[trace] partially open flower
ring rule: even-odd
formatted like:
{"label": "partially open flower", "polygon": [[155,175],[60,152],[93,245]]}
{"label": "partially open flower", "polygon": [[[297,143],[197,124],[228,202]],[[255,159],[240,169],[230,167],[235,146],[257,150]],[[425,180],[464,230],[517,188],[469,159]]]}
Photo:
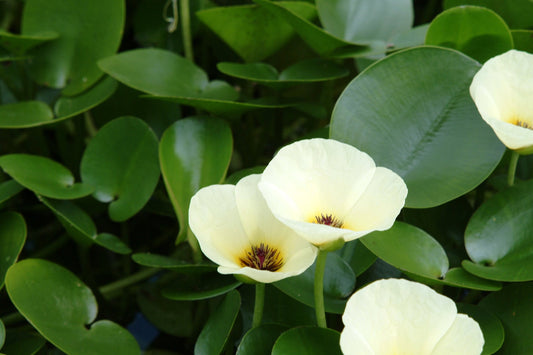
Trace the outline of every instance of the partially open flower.
{"label": "partially open flower", "polygon": [[206,187],[197,192],[191,200],[189,212],[189,222],[191,228],[198,240],[202,251],[208,258],[219,265],[218,271],[223,274],[240,274],[259,282],[266,283],[274,282],[284,278],[300,274],[313,264],[317,253],[316,248],[300,237],[276,219],[269,210],[257,187],[260,175],[251,175],[244,178],[236,185],[214,185]]}
{"label": "partially open flower", "polygon": [[299,141],[282,148],[267,166],[262,176],[259,187],[270,209],[277,218],[313,244],[322,247],[337,241],[349,241],[360,237],[373,231],[389,229],[405,203],[407,188],[403,180],[391,170],[381,167],[376,167],[372,158],[354,147],[334,140],[322,139],[312,139]]}
{"label": "partially open flower", "polygon": [[345,325],[340,338],[341,351],[346,355],[379,355],[402,354],[435,355],[478,355],[482,352],[484,341],[482,332],[477,322],[466,315],[457,313],[456,305],[451,299],[439,294],[426,285],[400,279],[378,280],[354,293],[348,301],[342,318]]}
{"label": "partially open flower", "polygon": [[470,87],[470,94],[477,107],[482,118],[489,124],[503,144],[509,148],[523,154],[530,154],[533,150],[533,55],[525,52],[512,50],[488,60],[476,74]]}

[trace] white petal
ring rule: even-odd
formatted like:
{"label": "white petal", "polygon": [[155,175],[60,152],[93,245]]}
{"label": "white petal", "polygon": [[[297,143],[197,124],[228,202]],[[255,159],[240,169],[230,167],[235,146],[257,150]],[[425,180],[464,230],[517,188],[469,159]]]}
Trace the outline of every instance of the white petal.
{"label": "white petal", "polygon": [[520,127],[513,124],[489,117],[488,116],[485,120],[491,127],[500,140],[504,145],[510,149],[514,150],[518,150],[527,148],[533,146],[533,130],[526,128]]}
{"label": "white petal", "polygon": [[259,184],[259,188],[273,214],[284,223],[288,221],[305,223],[291,223],[290,228],[297,228],[299,233],[306,239],[315,243],[325,240],[329,241],[337,239],[351,232],[329,228],[325,229],[312,223],[315,216],[326,215],[332,215],[337,218],[343,217],[365,190],[371,180],[375,170],[375,165],[372,159],[366,154],[349,145],[332,140],[320,139],[311,139],[297,142],[282,148],[265,169]]}
{"label": "white petal", "polygon": [[402,178],[392,171],[386,168],[377,167],[372,180],[363,194],[348,213],[343,219],[345,228],[357,231],[367,231],[367,233],[376,230],[385,230],[390,228],[404,205],[407,194],[407,187]]}
{"label": "white petal", "polygon": [[454,322],[449,330],[439,342],[431,355],[447,355],[451,354],[458,355],[478,355],[482,353],[484,342],[484,337],[479,325],[476,321],[464,314],[458,314]]}
{"label": "white petal", "polygon": [[354,328],[350,327],[345,327],[341,333],[340,338],[340,345],[343,355],[375,355],[375,352],[373,350],[365,340]]}
{"label": "white petal", "polygon": [[346,327],[355,329],[377,354],[430,354],[438,342],[451,326],[457,314],[455,303],[448,298],[437,293],[427,286],[406,280],[389,279],[377,281],[356,292],[348,301],[343,317],[343,321]]}
{"label": "white petal", "polygon": [[213,185],[201,189],[195,194],[191,200],[189,211],[189,225],[198,240],[202,252],[210,259],[221,266],[235,267],[239,266],[238,259],[243,256],[243,251],[250,247],[249,241],[242,226],[235,199],[235,186],[231,185]]}

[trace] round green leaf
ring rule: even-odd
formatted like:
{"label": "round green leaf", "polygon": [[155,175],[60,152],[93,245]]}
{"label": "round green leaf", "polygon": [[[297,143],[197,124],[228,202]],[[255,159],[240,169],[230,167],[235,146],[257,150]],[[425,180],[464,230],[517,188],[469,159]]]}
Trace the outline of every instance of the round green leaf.
{"label": "round green leaf", "polygon": [[190,200],[195,193],[202,187],[223,182],[230,161],[233,141],[230,129],[224,121],[216,119],[195,117],[180,120],[168,128],[162,136],[159,147],[159,155],[161,170],[168,193],[177,215],[180,226],[180,234],[177,240],[181,240],[187,235],[188,227],[188,212]]}
{"label": "round green leaf", "polygon": [[25,4],[22,25],[22,33],[27,36],[34,36],[48,30],[59,33],[58,39],[38,47],[32,52],[33,58],[30,64],[30,72],[38,83],[56,88],[64,88],[63,93],[67,95],[76,95],[93,85],[103,74],[97,67],[96,62],[100,59],[111,55],[117,51],[121,40],[125,18],[125,6],[124,1],[93,0],[88,2],[83,0],[73,0],[66,3],[61,0],[28,0]]}
{"label": "round green leaf", "polygon": [[124,221],[136,214],[148,201],[154,191],[159,179],[158,144],[156,136],[146,123],[135,117],[123,117],[114,120],[102,127],[88,145],[82,158],[80,168],[82,181],[96,187],[93,196],[100,201],[109,204],[109,214],[111,219],[115,221]]}
{"label": "round green leaf", "polygon": [[44,124],[52,122],[54,117],[53,113],[49,106],[43,102],[39,101],[26,101],[24,102],[20,102],[4,105],[0,105],[0,128],[21,128]]}
{"label": "round green leaf", "polygon": [[0,319],[0,350],[3,346],[5,341],[5,327],[2,321]]}
{"label": "round green leaf", "polygon": [[202,273],[216,270],[217,265],[213,264],[191,264],[185,261],[180,260],[170,257],[162,255],[147,253],[137,253],[132,255],[132,259],[137,263],[144,266],[158,268],[171,269],[174,271],[182,273]]}
{"label": "round green leaf", "polygon": [[198,337],[194,350],[194,355],[217,355],[221,354],[229,338],[240,310],[241,302],[241,297],[237,291],[231,291],[224,299],[211,315]]}
{"label": "round green leaf", "polygon": [[10,299],[19,311],[45,338],[67,354],[85,355],[102,354],[125,355],[140,354],[140,350],[134,338],[127,330],[108,320],[101,320],[94,323],[97,313],[96,299],[90,289],[68,270],[48,261],[36,259],[27,259],[13,265],[9,270],[6,277],[6,286]]}
{"label": "round green leaf", "polygon": [[290,24],[302,39],[316,52],[322,56],[336,56],[341,57],[362,56],[370,53],[372,48],[364,44],[350,43],[334,36],[317,26],[288,7],[282,2],[273,2],[266,0],[253,0],[257,3],[264,7],[273,14]]}
{"label": "round green leaf", "polygon": [[[348,295],[351,295],[355,287],[356,276],[354,272],[348,264],[340,257],[334,253],[329,253],[327,257],[326,266],[324,277],[324,302],[326,311],[332,313],[343,314]],[[273,283],[273,285],[286,294],[303,303],[314,308],[314,278],[316,262],[302,274]]]}
{"label": "round green leaf", "polygon": [[343,248],[335,252],[349,264],[357,277],[365,271],[376,261],[377,257],[364,246],[358,239],[353,241],[345,244]]}
{"label": "round green leaf", "polygon": [[436,206],[456,198],[473,189],[488,177],[500,161],[505,149],[488,125],[482,120],[468,92],[472,78],[479,68],[479,64],[461,53],[448,49],[433,47],[418,47],[395,53],[370,66],[350,83],[341,95],[334,108],[330,130],[331,138],[348,143],[367,153],[375,160],[377,165],[388,167],[400,175],[407,184],[409,191],[406,201],[406,207],[426,208]]}
{"label": "round green leaf", "polygon": [[514,45],[514,49],[531,53],[533,52],[533,30],[513,30],[511,32],[513,39]]}
{"label": "round green leaf", "polygon": [[275,324],[264,324],[257,327],[250,329],[243,337],[237,349],[236,355],[271,355],[272,348],[277,339],[283,332],[287,330],[287,327]]}
{"label": "round green leaf", "polygon": [[402,222],[396,222],[392,228],[386,231],[372,233],[360,239],[360,240],[370,251],[389,264],[403,271],[434,283],[438,283],[452,286],[483,290],[497,290],[501,288],[500,284],[472,276],[460,269],[449,269],[449,262],[445,252],[441,245],[432,237],[421,229]]}
{"label": "round green leaf", "polygon": [[340,333],[331,329],[315,327],[297,327],[289,330],[283,333],[276,341],[272,350],[272,355],[300,354],[311,355],[321,355],[325,354],[332,355],[342,355],[339,344],[340,338]]}
{"label": "round green leaf", "polygon": [[1,204],[17,194],[23,190],[24,190],[24,187],[17,183],[17,182],[13,180],[9,180],[4,182],[0,183],[0,204]]}
{"label": "round green leaf", "polygon": [[40,201],[49,208],[56,216],[67,232],[75,241],[83,246],[88,246],[95,243],[107,249],[120,254],[127,254],[131,253],[131,249],[117,237],[107,233],[97,234],[96,226],[89,215],[75,204],[69,201],[55,200],[48,200],[39,196]]}
{"label": "round green leaf", "polygon": [[481,62],[484,62],[492,57],[505,52],[513,48],[513,39],[510,31],[507,25],[501,17],[493,11],[483,7],[471,6],[462,6],[449,9],[438,15],[431,23],[426,36],[426,44],[446,47],[458,50]]}
{"label": "round green leaf", "polygon": [[57,38],[59,33],[51,31],[40,33],[36,33],[30,36],[26,35],[18,35],[9,33],[4,31],[0,29],[0,46],[4,47],[9,51],[16,54],[22,55],[28,50],[38,45],[49,41]]}
{"label": "round green leaf", "polygon": [[472,261],[463,261],[463,267],[469,272],[477,276],[493,280],[508,281],[526,281],[533,280],[533,241],[530,234],[533,229],[533,196],[531,192],[533,181],[528,181],[498,193],[482,205],[474,214],[470,220],[465,232],[465,247]]}
{"label": "round green leaf", "polygon": [[76,183],[72,174],[69,170],[62,165],[54,161],[44,157],[24,154],[12,154],[0,156],[0,166],[6,174],[10,176],[21,185],[38,194],[48,197],[59,199],[74,199],[86,196],[92,193],[93,187],[83,183]]}
{"label": "round green leaf", "polygon": [[502,347],[497,354],[503,355],[529,355],[533,346],[533,339],[530,334],[533,334],[533,324],[531,321],[533,318],[533,304],[531,300],[533,296],[533,284],[529,283],[523,284],[514,284],[508,285],[498,292],[492,293],[483,299],[479,305],[499,317],[503,325],[505,333],[505,340]]}
{"label": "round green leaf", "polygon": [[493,0],[443,0],[443,8],[446,9],[457,6],[468,5],[473,5],[486,7],[498,13],[512,29],[523,29],[533,27],[533,19],[531,15],[533,12],[533,3],[529,0],[513,0],[509,1]]}
{"label": "round green leaf", "polygon": [[316,0],[316,4],[321,23],[328,32],[347,41],[352,42],[367,43],[368,41],[377,40],[388,43],[394,35],[408,31],[411,27],[414,19],[414,12],[412,0],[382,0],[378,1],[352,0]]}
{"label": "round green leaf", "polygon": [[3,286],[6,273],[10,266],[15,263],[25,243],[27,230],[26,229],[26,224],[23,217],[19,214],[14,212],[4,212],[0,214],[0,290]]}
{"label": "round green leaf", "polygon": [[[294,34],[292,27],[266,9],[256,5],[243,5],[239,6],[216,7],[196,12],[196,14],[200,20],[218,36],[246,62],[254,62],[263,60],[276,52],[291,39]],[[304,2],[284,1],[283,5],[303,18],[310,20],[316,17],[316,11],[312,5]]]}
{"label": "round green leaf", "polygon": [[458,312],[461,313],[466,314],[473,318],[480,326],[484,336],[485,342],[481,355],[488,355],[493,354],[500,349],[504,341],[505,334],[503,326],[500,320],[491,312],[480,307],[470,304],[460,303],[457,304]]}
{"label": "round green leaf", "polygon": [[6,337],[4,346],[1,350],[3,354],[10,355],[10,354],[25,355],[31,355],[35,354],[45,345],[46,341],[45,339],[35,332],[29,332],[21,330],[13,329],[9,329],[9,332],[6,333]]}
{"label": "round green leaf", "polygon": [[233,276],[222,275],[215,271],[212,272],[181,274],[180,275],[179,283],[177,282],[167,287],[162,290],[162,295],[170,299],[180,301],[186,301],[199,300],[211,298],[228,293],[237,287],[241,285],[241,282],[236,280]]}

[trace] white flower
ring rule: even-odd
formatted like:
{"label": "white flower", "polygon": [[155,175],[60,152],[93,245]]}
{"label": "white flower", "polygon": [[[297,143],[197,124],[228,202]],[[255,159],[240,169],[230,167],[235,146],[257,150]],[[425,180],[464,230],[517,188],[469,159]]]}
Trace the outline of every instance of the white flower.
{"label": "white flower", "polygon": [[302,273],[314,262],[317,252],[316,248],[300,237],[273,217],[259,191],[256,187],[261,175],[251,175],[244,178],[236,185],[214,185],[203,188],[195,194],[191,200],[189,212],[189,223],[191,228],[198,240],[203,253],[214,262],[219,265],[218,271],[223,274],[241,274],[261,283],[269,283]]}
{"label": "white flower", "polygon": [[426,285],[400,279],[378,280],[354,293],[348,301],[342,318],[345,325],[340,338],[341,351],[346,355],[415,355],[478,355],[482,352],[484,341],[482,332],[477,322],[463,314],[458,314],[455,303],[450,299],[437,293]]}
{"label": "white flower", "polygon": [[522,154],[528,154],[533,152],[533,55],[525,52],[512,50],[488,60],[476,74],[470,87],[470,93],[482,118],[489,124],[503,144],[511,150],[515,150]]}
{"label": "white flower", "polygon": [[299,141],[282,148],[267,166],[262,176],[259,187],[270,209],[277,218],[313,244],[319,246],[325,246],[338,240],[345,241],[356,239],[376,230],[385,230],[391,227],[404,204],[407,193],[407,188],[403,180],[391,170],[381,167],[376,167],[372,158],[354,147],[334,140],[322,139],[311,139]]}

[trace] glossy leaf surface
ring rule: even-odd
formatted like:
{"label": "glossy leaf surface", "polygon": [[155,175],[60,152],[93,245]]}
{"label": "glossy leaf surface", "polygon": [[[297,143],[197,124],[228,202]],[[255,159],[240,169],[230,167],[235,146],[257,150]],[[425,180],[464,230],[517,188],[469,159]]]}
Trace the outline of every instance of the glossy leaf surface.
{"label": "glossy leaf surface", "polygon": [[274,324],[264,324],[257,327],[250,329],[243,337],[237,349],[236,355],[270,355],[272,351],[272,348],[277,339],[283,332],[287,330],[287,327]]}
{"label": "glossy leaf surface", "polygon": [[2,212],[0,215],[0,290],[3,286],[6,273],[10,266],[15,263],[25,243],[27,231],[26,224],[22,215],[14,212]]}
{"label": "glossy leaf surface", "polygon": [[299,353],[311,355],[332,354],[341,354],[339,343],[340,333],[332,329],[313,327],[300,327],[288,330],[279,337],[274,345],[272,352],[272,355],[282,355],[286,354]]}

